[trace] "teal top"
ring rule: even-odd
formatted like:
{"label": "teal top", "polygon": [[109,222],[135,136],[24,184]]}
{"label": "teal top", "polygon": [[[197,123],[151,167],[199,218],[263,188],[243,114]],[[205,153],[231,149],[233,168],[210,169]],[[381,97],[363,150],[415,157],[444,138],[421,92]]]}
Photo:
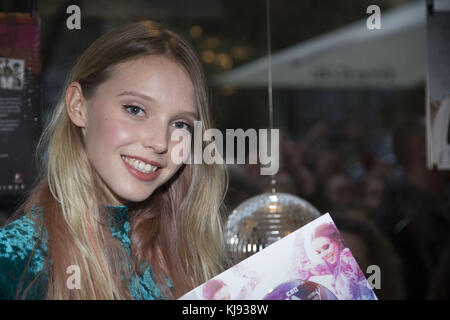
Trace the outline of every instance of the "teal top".
{"label": "teal top", "polygon": [[[44,232],[42,241],[37,242],[39,231],[34,221],[26,215],[8,224],[0,229],[0,300],[16,299],[18,291],[20,293],[19,298],[26,288],[34,281],[26,295],[26,299],[40,300],[45,298],[48,285],[48,276],[44,267],[46,253],[47,249],[46,242],[46,233]],[[134,275],[128,286],[129,291],[135,299],[153,300],[156,299],[165,299],[160,290],[153,279],[151,270],[148,266],[141,274]],[[109,226],[113,236],[118,239],[123,246],[126,252],[131,256],[131,243],[129,235],[130,229],[128,206],[107,206],[106,208],[111,214],[113,218]],[[35,206],[32,210],[32,216],[35,217],[38,212]],[[26,274],[23,273],[29,261],[29,265]],[[36,250],[30,260],[30,257],[37,243]],[[17,287],[22,283],[21,288]]]}

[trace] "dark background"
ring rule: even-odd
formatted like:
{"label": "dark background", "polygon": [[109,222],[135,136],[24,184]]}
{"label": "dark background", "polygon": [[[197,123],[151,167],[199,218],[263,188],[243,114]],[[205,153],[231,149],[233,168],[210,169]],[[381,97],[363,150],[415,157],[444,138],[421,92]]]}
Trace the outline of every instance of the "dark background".
{"label": "dark background", "polygon": [[[449,247],[448,235],[450,230],[449,193],[447,172],[426,169],[425,164],[425,76],[422,83],[406,88],[360,89],[299,89],[278,87],[274,89],[274,125],[282,131],[281,168],[277,178],[279,191],[292,193],[309,201],[322,212],[330,212],[350,248],[364,271],[369,264],[380,265],[382,273],[382,289],[375,291],[380,299],[424,299],[449,298]],[[77,57],[98,37],[116,26],[144,19],[156,20],[183,36],[194,46],[202,60],[209,80],[216,128],[267,128],[269,124],[267,87],[248,88],[217,86],[212,79],[219,74],[242,66],[267,54],[266,2],[261,0],[240,1],[234,0],[190,0],[66,1],[52,0],[24,1],[2,0],[0,8],[2,12],[33,12],[38,13],[41,20],[42,89],[42,126],[47,122],[48,113],[55,104],[66,74]],[[383,12],[413,2],[405,0],[338,0],[328,1],[306,0],[277,0],[271,2],[272,54],[367,17],[366,7],[376,3]],[[230,165],[231,179],[227,202],[229,212],[242,201],[269,188],[268,180],[256,174],[254,166],[239,168]],[[66,25],[66,8],[73,3],[81,8],[81,30],[67,30]],[[0,199],[4,217],[9,216],[24,194]],[[421,66],[411,65],[411,69],[425,66],[425,60]],[[209,60],[206,51],[215,54]]]}

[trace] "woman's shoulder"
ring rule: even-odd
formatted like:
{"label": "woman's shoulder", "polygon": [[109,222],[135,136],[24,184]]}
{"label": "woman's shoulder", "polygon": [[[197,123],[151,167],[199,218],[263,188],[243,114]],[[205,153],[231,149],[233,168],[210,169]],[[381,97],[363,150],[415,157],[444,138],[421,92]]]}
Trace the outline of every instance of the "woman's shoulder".
{"label": "woman's shoulder", "polygon": [[[46,246],[45,242],[37,239],[44,239],[40,231],[38,222],[41,215],[42,211],[35,207],[31,211],[0,228],[0,298],[12,298],[20,279],[21,279],[24,271],[28,268],[27,275],[33,276],[39,273],[43,269]],[[28,276],[23,279],[27,280]]]}
{"label": "woman's shoulder", "polygon": [[[30,263],[30,268],[40,268],[43,254],[46,249],[46,241],[39,241],[46,238],[46,232],[41,233],[38,221],[42,215],[42,210],[34,206],[30,212],[20,217],[0,228],[0,274],[4,275],[20,269]],[[34,251],[33,261],[28,261]]]}
{"label": "woman's shoulder", "polygon": [[22,216],[0,228],[0,259],[8,258],[9,259],[13,259],[24,258],[27,252],[32,250],[39,235],[37,220],[39,218],[41,211],[37,208],[33,207],[31,212]]}

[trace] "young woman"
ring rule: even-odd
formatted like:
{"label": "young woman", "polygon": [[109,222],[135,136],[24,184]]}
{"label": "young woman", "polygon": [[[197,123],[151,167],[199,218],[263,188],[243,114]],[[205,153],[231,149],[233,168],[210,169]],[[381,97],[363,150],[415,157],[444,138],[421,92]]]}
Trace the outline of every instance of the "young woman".
{"label": "young woman", "polygon": [[188,138],[196,121],[202,121],[203,131],[210,127],[206,84],[201,64],[191,48],[182,38],[150,21],[143,21],[118,28],[98,39],[81,56],[68,76],[60,99],[39,144],[40,151],[48,150],[48,158],[39,180],[20,212],[26,212],[0,230],[0,299],[165,299],[176,298],[217,274],[221,270],[222,241],[220,208],[225,193],[226,173],[222,165],[190,165],[173,161],[172,154],[178,142],[170,139],[176,130]]}
{"label": "young woman", "polygon": [[316,227],[311,236],[311,247],[324,263],[317,264],[312,262],[305,249],[303,233],[299,233],[295,240],[295,247],[296,249],[295,258],[297,262],[295,275],[305,281],[314,276],[332,276],[331,284],[332,288],[329,288],[338,299],[343,300],[372,300],[376,298],[371,290],[369,289],[367,281],[353,256],[350,251],[345,245],[337,229],[333,223],[325,223]]}

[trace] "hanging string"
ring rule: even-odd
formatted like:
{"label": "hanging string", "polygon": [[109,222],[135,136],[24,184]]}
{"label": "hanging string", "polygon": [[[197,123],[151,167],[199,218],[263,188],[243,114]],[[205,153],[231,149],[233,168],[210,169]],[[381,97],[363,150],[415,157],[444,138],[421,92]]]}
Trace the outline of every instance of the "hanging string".
{"label": "hanging string", "polygon": [[[269,117],[269,127],[271,131],[274,127],[273,114],[273,105],[272,82],[272,76],[271,53],[271,30],[270,7],[270,0],[266,0],[266,14],[267,36],[267,54],[268,76],[268,95]],[[272,193],[276,193],[276,180],[275,175],[272,175],[271,180],[271,189]],[[271,141],[271,154],[273,149],[272,146],[273,141]]]}
{"label": "hanging string", "polygon": [[266,0],[266,14],[267,36],[267,52],[268,74],[268,91],[269,113],[269,119],[270,129],[273,129],[273,107],[272,84],[272,77],[271,54],[271,31],[270,8],[270,0]]}

